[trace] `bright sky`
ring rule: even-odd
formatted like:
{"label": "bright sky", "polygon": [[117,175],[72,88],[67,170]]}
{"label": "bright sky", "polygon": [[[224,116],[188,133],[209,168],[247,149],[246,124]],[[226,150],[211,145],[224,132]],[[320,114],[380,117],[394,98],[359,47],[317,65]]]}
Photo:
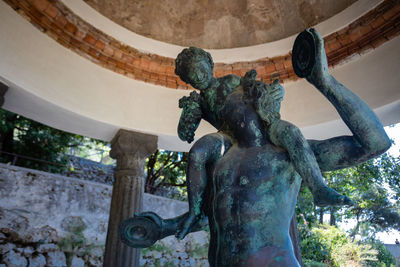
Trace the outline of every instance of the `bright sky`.
{"label": "bright sky", "polygon": [[[396,143],[389,149],[388,153],[396,157],[400,155],[400,123],[390,127],[385,127],[385,129],[390,138]],[[377,234],[377,238],[386,244],[395,244],[395,240],[396,238],[400,240],[400,232],[398,231],[391,231],[389,232],[382,232]],[[355,226],[355,221],[348,221],[348,222],[340,224],[338,225],[345,230],[347,230]],[[324,221],[329,221],[329,217],[324,217]],[[330,215],[325,215],[328,216]]]}
{"label": "bright sky", "polygon": [[390,148],[388,152],[392,155],[395,156],[399,156],[400,152],[400,123],[397,124],[391,127],[385,127],[385,129],[387,133],[392,140],[394,140],[395,144]]}

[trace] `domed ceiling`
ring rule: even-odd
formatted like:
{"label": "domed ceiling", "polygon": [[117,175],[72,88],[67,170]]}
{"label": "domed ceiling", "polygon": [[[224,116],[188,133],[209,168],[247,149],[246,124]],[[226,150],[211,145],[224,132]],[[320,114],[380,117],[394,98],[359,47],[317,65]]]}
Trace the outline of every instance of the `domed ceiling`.
{"label": "domed ceiling", "polygon": [[[192,88],[179,79],[174,73],[174,59],[183,47],[170,43],[185,42],[181,44],[229,49],[209,49],[215,61],[214,72],[215,78],[230,74],[242,76],[250,69],[256,69],[261,80],[268,83],[278,78],[286,89],[285,101],[282,107],[283,118],[300,126],[308,138],[321,139],[344,134],[345,125],[340,123],[334,110],[311,85],[296,77],[291,62],[291,49],[296,34],[311,24],[316,24],[324,39],[328,63],[333,75],[363,98],[378,114],[386,125],[399,121],[400,107],[400,77],[397,72],[400,67],[400,1],[383,0],[336,1],[334,5],[327,1],[297,0],[270,0],[257,5],[249,0],[194,2],[149,0],[143,1],[103,0],[93,3],[126,21],[137,21],[136,25],[142,25],[136,33],[117,24],[94,9],[83,0],[0,0],[0,34],[8,38],[0,38],[0,80],[11,87],[5,98],[4,108],[60,129],[109,141],[120,128],[158,135],[160,148],[172,150],[187,151],[189,146],[180,141],[176,134],[176,126],[181,112],[177,104],[181,96],[187,96]],[[197,137],[215,131],[210,125],[201,124]],[[157,41],[156,33],[166,35],[171,40]],[[261,40],[256,31],[265,32],[269,39]],[[243,9],[250,14],[241,16]],[[219,24],[221,19],[225,18],[225,24]],[[218,31],[219,27],[228,28],[223,31]],[[266,40],[282,39],[275,42]],[[139,32],[146,28],[147,33]]]}
{"label": "domed ceiling", "polygon": [[83,0],[88,4],[105,16],[128,29],[138,34],[161,41],[182,46],[194,46],[211,49],[233,48],[249,46],[279,40],[299,32],[306,28],[317,24],[338,13],[357,0],[237,0],[147,0]]}

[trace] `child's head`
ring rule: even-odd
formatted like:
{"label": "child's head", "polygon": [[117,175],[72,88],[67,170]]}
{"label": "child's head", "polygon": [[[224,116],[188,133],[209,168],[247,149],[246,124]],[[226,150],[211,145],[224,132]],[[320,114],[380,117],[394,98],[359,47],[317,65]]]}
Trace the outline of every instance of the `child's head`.
{"label": "child's head", "polygon": [[213,77],[213,70],[214,64],[210,54],[202,49],[194,47],[190,47],[183,50],[177,57],[175,61],[175,72],[181,79],[183,81],[191,85],[195,88],[201,90],[208,88],[210,84]]}

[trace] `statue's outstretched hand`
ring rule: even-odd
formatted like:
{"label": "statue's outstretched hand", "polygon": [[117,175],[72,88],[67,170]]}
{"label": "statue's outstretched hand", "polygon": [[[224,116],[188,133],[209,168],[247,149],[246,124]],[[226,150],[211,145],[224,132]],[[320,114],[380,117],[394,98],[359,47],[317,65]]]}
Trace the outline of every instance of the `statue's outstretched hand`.
{"label": "statue's outstretched hand", "polygon": [[330,75],[329,74],[327,59],[324,46],[324,41],[320,34],[313,28],[312,28],[307,31],[313,35],[316,48],[315,49],[315,63],[310,74],[311,75],[306,76],[306,78],[310,83],[315,84],[319,84],[323,83],[327,80]]}
{"label": "statue's outstretched hand", "polygon": [[191,232],[196,225],[200,221],[201,217],[202,216],[196,216],[195,214],[189,213],[185,216],[185,217],[183,221],[181,221],[175,234],[175,235],[177,239],[182,240],[187,234]]}

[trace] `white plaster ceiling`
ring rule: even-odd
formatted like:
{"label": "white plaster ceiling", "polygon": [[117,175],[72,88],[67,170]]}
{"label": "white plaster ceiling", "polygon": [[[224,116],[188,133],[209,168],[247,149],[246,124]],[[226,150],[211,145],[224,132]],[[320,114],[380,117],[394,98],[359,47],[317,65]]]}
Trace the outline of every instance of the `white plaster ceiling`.
{"label": "white plaster ceiling", "polygon": [[[168,89],[134,80],[103,68],[65,48],[38,30],[4,3],[0,1],[0,35],[8,38],[0,38],[0,78],[11,86],[6,95],[4,108],[57,128],[71,132],[109,141],[116,131],[121,128],[158,135],[160,148],[174,150],[187,151],[189,146],[178,139],[176,129],[180,113],[178,106],[178,99],[190,91]],[[377,49],[332,70],[333,75],[340,81],[361,96],[377,113],[386,126],[399,121],[400,97],[400,76],[397,72],[400,68],[400,36],[381,46]],[[319,139],[346,132],[345,126],[338,121],[338,116],[330,104],[308,82],[300,81],[285,84],[286,94],[282,109],[282,118],[292,122],[304,129],[306,136]],[[206,123],[202,123],[196,137],[215,131]]]}

